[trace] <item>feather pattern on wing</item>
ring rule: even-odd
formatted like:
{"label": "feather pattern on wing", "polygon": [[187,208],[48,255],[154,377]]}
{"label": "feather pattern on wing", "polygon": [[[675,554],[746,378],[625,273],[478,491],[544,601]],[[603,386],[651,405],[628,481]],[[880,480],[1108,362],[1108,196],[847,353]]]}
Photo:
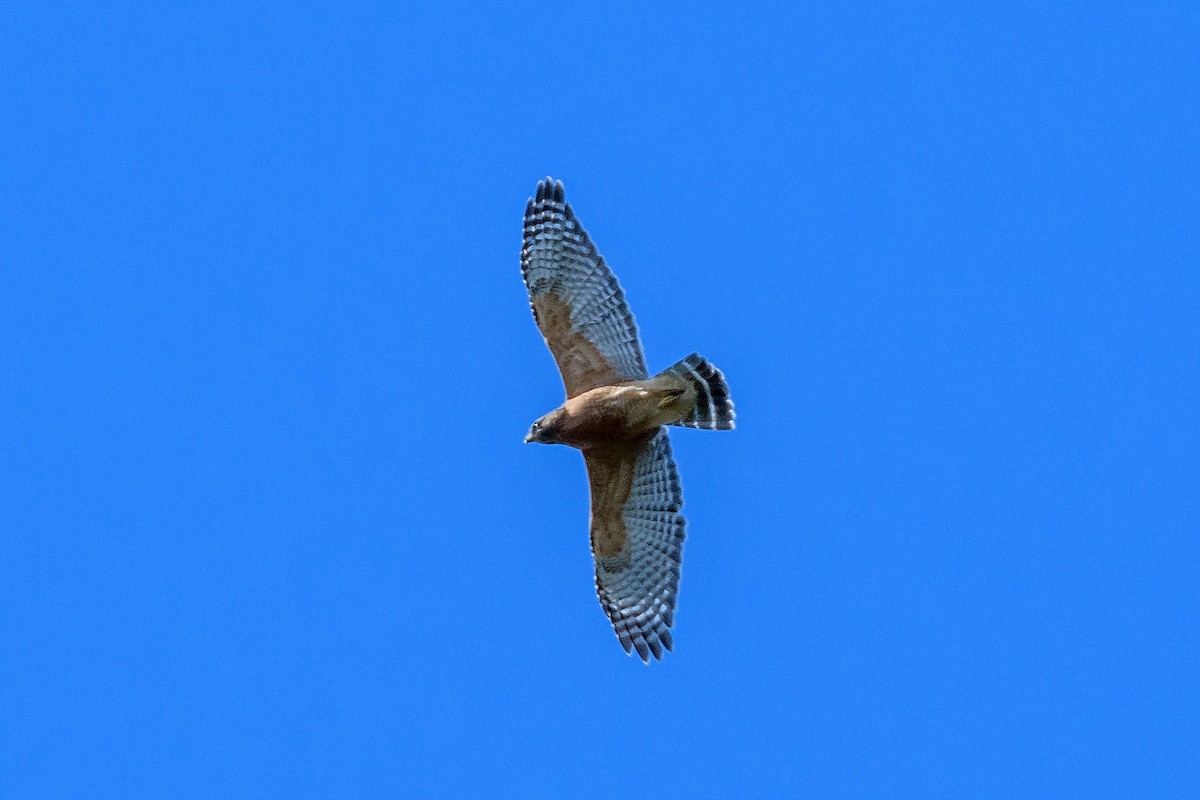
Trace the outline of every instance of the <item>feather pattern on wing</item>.
{"label": "feather pattern on wing", "polygon": [[[626,653],[635,648],[642,660],[648,662],[651,655],[661,659],[664,648],[671,651],[673,644],[671,633],[679,584],[685,521],[681,514],[682,492],[667,433],[660,429],[639,448],[629,450],[615,463],[602,464],[595,455],[587,453],[589,475],[593,477],[592,522],[597,594]],[[596,477],[620,487],[623,503],[607,502],[596,493]],[[597,542],[597,525],[602,529],[621,528],[624,541]]]}
{"label": "feather pattern on wing", "polygon": [[562,374],[569,398],[601,385],[648,377],[635,322],[620,285],[565,200],[562,183],[548,178],[538,184],[536,196],[527,202],[521,263],[533,313]]}

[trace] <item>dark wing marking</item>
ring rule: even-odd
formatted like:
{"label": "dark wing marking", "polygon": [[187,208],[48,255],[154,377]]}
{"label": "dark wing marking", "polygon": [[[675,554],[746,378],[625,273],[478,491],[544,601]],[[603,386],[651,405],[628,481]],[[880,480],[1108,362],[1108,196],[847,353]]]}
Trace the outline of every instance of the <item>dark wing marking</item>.
{"label": "dark wing marking", "polygon": [[562,183],[549,178],[539,182],[535,196],[526,206],[521,264],[534,316],[559,367],[569,398],[599,386],[648,377],[635,322],[619,284],[565,200]]}

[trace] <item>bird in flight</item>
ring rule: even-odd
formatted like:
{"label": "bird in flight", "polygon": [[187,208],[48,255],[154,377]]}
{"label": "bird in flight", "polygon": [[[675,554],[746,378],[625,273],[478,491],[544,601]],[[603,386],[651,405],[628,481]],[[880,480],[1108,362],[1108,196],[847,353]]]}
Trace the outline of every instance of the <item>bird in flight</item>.
{"label": "bird in flight", "polygon": [[591,493],[590,535],[598,598],[627,654],[635,649],[644,663],[670,649],[685,529],[680,483],[665,424],[712,430],[734,429],[734,409],[723,373],[695,352],[654,376],[648,374],[635,322],[616,279],[565,200],[563,183],[546,177],[526,205],[521,263],[533,315],[562,375],[567,397],[563,404],[534,422],[524,441],[567,445],[583,451]]}

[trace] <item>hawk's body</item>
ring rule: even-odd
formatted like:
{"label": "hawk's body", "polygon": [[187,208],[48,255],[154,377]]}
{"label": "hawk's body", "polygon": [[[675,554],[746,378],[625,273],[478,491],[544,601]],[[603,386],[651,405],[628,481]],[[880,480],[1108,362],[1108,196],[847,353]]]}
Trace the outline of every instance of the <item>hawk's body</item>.
{"label": "hawk's body", "polygon": [[563,404],[561,416],[556,420],[555,436],[560,442],[586,451],[625,443],[642,438],[644,434],[681,418],[695,403],[695,392],[680,380],[669,376],[599,387],[569,399]]}
{"label": "hawk's body", "polygon": [[728,390],[721,372],[695,353],[652,378],[647,372],[636,327],[617,281],[564,200],[562,184],[546,178],[526,207],[522,266],[534,316],[559,367],[567,393],[567,402],[533,424],[526,441],[567,444],[584,452],[592,498],[591,543],[596,565],[596,586],[602,604],[626,652],[636,649],[644,662],[670,648],[685,524],[678,476],[664,424],[713,429],[732,429],[734,416]]}

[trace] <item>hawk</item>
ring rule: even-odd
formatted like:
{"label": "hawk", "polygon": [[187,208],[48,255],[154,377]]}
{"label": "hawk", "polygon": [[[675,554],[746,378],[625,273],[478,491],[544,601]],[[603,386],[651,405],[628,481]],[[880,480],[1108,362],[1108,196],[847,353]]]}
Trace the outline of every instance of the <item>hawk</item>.
{"label": "hawk", "polygon": [[670,649],[685,529],[680,483],[665,424],[712,430],[734,429],[734,409],[723,373],[695,352],[655,376],[648,375],[635,323],[617,280],[565,200],[563,184],[546,177],[526,204],[521,266],[535,320],[557,364],[566,389],[567,401],[532,424],[524,441],[567,445],[583,451],[591,493],[590,537],[598,598],[627,654],[635,649],[644,663]]}

